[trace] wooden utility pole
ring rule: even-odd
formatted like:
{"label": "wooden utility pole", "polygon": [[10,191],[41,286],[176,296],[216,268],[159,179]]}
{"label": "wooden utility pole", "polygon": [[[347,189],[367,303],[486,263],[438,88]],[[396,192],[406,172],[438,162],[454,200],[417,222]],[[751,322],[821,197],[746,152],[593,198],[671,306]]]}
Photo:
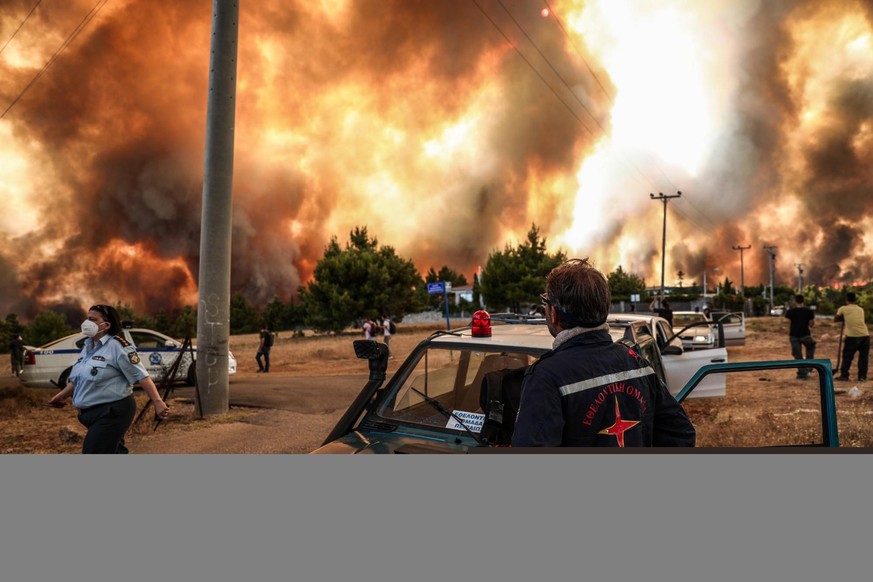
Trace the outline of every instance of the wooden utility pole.
{"label": "wooden utility pole", "polygon": [[803,270],[804,264],[796,264],[798,271],[798,294],[803,294],[803,278],[804,268]]}
{"label": "wooden utility pole", "polygon": [[662,254],[661,277],[661,293],[660,291],[661,300],[663,300],[665,293],[665,258],[666,236],[667,203],[669,199],[681,197],[681,191],[677,191],[677,195],[665,195],[661,193],[657,196],[650,192],[650,198],[653,200],[661,200],[663,203],[663,217],[662,240]]}
{"label": "wooden utility pole", "polygon": [[744,271],[743,251],[751,248],[751,244],[747,246],[732,246],[733,250],[740,250],[741,270],[741,294],[743,295],[745,294]]}
{"label": "wooden utility pole", "polygon": [[203,417],[226,413],[229,408],[228,374],[232,196],[239,0],[213,0],[211,49],[207,114],[200,253],[196,372],[197,376],[197,411]]}

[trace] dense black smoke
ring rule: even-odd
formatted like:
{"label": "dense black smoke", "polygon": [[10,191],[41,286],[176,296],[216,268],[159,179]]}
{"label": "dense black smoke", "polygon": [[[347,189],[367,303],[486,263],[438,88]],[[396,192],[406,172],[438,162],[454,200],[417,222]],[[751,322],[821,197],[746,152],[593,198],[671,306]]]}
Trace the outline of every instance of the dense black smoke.
{"label": "dense black smoke", "polygon": [[[532,3],[504,3],[513,17],[496,1],[462,2],[355,0],[328,14],[311,2],[256,2],[241,7],[234,199],[232,289],[261,304],[275,295],[287,300],[308,277],[332,234],[344,241],[354,224],[367,224],[378,240],[413,258],[422,270],[447,263],[460,270],[474,269],[493,247],[503,246],[506,229],[523,229],[533,221],[526,213],[531,177],[572,172],[596,135],[576,120],[561,100],[582,111],[564,82],[582,95],[590,81],[577,52]],[[177,307],[190,299],[198,272],[201,197],[211,10],[208,4],[193,0],[162,2],[131,0],[107,5],[6,117],[19,141],[40,144],[53,184],[38,196],[39,227],[24,238],[9,240],[3,251],[0,309],[34,310],[67,296],[83,295],[82,302],[120,300],[146,310]],[[487,167],[474,160],[459,160],[458,169],[435,170],[417,153],[421,146],[471,110],[484,86],[491,84],[502,97],[499,109],[487,111],[487,134],[475,136],[488,151],[473,154],[488,161]],[[15,43],[46,58],[92,5],[82,0],[62,8],[40,5]],[[390,174],[414,208],[416,197],[446,211],[413,231],[400,223],[389,200],[357,192],[361,182],[348,178],[381,172]],[[372,135],[346,136],[344,127],[364,117],[375,132],[392,126],[407,144],[385,144],[386,167],[371,148],[383,145]],[[0,57],[0,103],[10,102],[36,69],[14,66]],[[20,0],[3,9],[0,31],[13,30],[30,6]],[[568,203],[555,195],[538,223],[559,223]],[[24,261],[9,260],[36,239],[44,244]],[[594,97],[585,104],[605,125],[607,108]],[[518,46],[548,80],[548,87],[511,46]],[[358,209],[355,221],[335,219],[336,210]],[[557,77],[532,47],[525,32],[562,77]]]}

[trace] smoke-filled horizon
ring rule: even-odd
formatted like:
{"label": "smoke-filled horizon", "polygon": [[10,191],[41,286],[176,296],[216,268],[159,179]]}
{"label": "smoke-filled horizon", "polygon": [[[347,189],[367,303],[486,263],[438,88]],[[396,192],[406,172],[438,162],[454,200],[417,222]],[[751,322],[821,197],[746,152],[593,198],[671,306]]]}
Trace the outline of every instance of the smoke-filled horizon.
{"label": "smoke-filled horizon", "polygon": [[[592,258],[605,273],[621,266],[655,286],[661,279],[662,206],[649,193],[683,194],[668,204],[665,281],[672,286],[682,270],[685,283],[741,278],[740,255],[732,246],[746,246],[743,275],[748,286],[770,281],[765,245],[777,246],[776,284],[795,285],[800,264],[805,283],[832,285],[873,279],[871,224],[873,156],[873,1],[666,1],[336,0],[241,3],[234,174],[232,290],[262,305],[275,294],[286,301],[308,280],[332,235],[344,243],[358,225],[425,271],[445,265],[471,276],[493,250],[521,241],[534,222],[552,250]],[[30,315],[46,307],[78,309],[96,301],[120,301],[149,312],[196,303],[211,8],[197,0],[108,2],[22,95],[23,91],[94,7],[94,0],[43,1],[16,33],[33,4],[30,0],[3,0],[0,67],[0,113],[15,102],[0,121],[0,311]]]}

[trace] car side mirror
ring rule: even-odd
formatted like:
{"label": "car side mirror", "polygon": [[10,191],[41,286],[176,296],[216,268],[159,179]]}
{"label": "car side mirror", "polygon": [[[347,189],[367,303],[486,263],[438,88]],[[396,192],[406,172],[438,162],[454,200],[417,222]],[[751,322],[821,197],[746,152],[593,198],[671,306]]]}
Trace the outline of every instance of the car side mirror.
{"label": "car side mirror", "polygon": [[667,345],[661,349],[661,355],[682,355],[684,352],[683,348],[678,346],[672,345]]}
{"label": "car side mirror", "polygon": [[369,361],[370,377],[370,381],[384,381],[389,353],[388,347],[383,343],[377,342],[374,340],[353,340],[353,346],[357,359],[364,359]]}
{"label": "car side mirror", "polygon": [[177,347],[177,345],[174,341],[170,340],[166,340],[164,344],[164,346],[169,348],[173,348]]}

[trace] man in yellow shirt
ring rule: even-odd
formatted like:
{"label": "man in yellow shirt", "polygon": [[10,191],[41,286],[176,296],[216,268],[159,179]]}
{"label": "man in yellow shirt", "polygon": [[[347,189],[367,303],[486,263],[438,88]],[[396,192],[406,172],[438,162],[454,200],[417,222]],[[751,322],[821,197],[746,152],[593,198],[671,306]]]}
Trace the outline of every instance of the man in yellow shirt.
{"label": "man in yellow shirt", "polygon": [[839,376],[834,379],[841,381],[849,381],[849,370],[855,353],[858,352],[858,381],[867,381],[868,359],[870,347],[870,338],[866,323],[864,310],[856,303],[857,297],[855,293],[850,292],[846,294],[847,305],[840,307],[834,318],[834,322],[844,322],[846,339],[845,339]]}

